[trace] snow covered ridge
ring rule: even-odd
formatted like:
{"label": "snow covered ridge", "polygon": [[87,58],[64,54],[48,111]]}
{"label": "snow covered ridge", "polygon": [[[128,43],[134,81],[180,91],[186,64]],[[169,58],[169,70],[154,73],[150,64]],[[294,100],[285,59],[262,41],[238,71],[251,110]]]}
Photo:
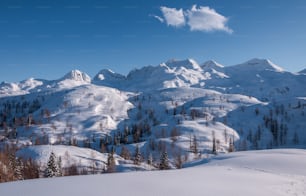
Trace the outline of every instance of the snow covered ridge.
{"label": "snow covered ridge", "polygon": [[[305,124],[306,107],[305,74],[286,72],[268,60],[254,59],[235,66],[224,66],[214,61],[210,61],[200,64],[191,59],[181,60],[170,60],[155,66],[148,66],[131,71],[126,77],[109,70],[101,70],[92,80],[86,73],[76,70],[70,72],[60,79],[51,81],[31,79],[15,83],[0,83],[0,173],[10,171],[6,168],[13,162],[17,165],[27,165],[21,160],[35,160],[34,166],[30,164],[31,168],[35,167],[37,176],[43,177],[52,153],[61,161],[63,171],[59,175],[103,173],[142,170],[173,169],[195,164],[195,160],[201,160],[214,154],[225,154],[235,151],[255,150],[286,147],[305,148],[306,144]],[[9,154],[15,154],[17,158],[8,160],[1,153],[11,146],[18,148]],[[28,176],[27,167],[23,167],[24,176],[17,172],[9,179],[27,179],[34,176]]]}
{"label": "snow covered ridge", "polygon": [[91,78],[85,73],[82,72],[78,70],[72,70],[72,71],[66,74],[61,80],[68,80],[66,79],[70,80],[81,81],[89,83],[91,82]]}
{"label": "snow covered ridge", "polygon": [[302,70],[297,73],[303,74],[306,74],[306,68]]}
{"label": "snow covered ridge", "polygon": [[[165,88],[182,87],[200,85],[209,88],[213,88],[213,85],[204,85],[207,84],[223,84],[220,88],[228,88],[237,82],[235,77],[245,78],[244,75],[245,72],[253,73],[252,76],[257,74],[258,77],[263,77],[260,73],[270,71],[269,75],[265,76],[268,78],[277,78],[290,74],[280,67],[267,59],[262,59],[254,58],[244,63],[231,66],[223,66],[212,59],[199,65],[194,59],[179,60],[171,59],[157,66],[149,66],[138,69],[132,71],[126,76],[116,73],[109,69],[101,70],[93,79],[84,72],[77,70],[73,70],[58,80],[50,81],[30,79],[19,83],[0,83],[0,95],[1,97],[5,96],[26,94],[37,91],[41,91],[52,88],[67,88],[91,83],[99,85],[104,85],[117,88],[124,90],[136,91],[140,91]],[[297,74],[305,75],[304,74],[303,70]],[[257,81],[266,81],[263,78]]]}
{"label": "snow covered ridge", "polygon": [[254,69],[261,70],[270,70],[274,71],[283,72],[284,70],[283,68],[279,67],[280,66],[274,64],[274,63],[267,59],[262,59],[254,58],[242,64],[236,66],[244,67],[246,69],[250,69],[250,70]]}

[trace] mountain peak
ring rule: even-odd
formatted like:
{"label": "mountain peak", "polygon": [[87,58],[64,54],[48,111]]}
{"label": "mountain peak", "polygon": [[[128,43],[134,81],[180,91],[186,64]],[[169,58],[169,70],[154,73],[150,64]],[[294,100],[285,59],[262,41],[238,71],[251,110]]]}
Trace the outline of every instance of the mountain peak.
{"label": "mountain peak", "polygon": [[267,70],[271,70],[281,72],[285,71],[280,67],[272,62],[268,59],[264,59],[254,58],[253,59],[246,61],[248,62],[243,63],[243,65],[246,65],[258,68],[259,69]]}
{"label": "mountain peak", "polygon": [[306,68],[298,72],[300,74],[306,74]]}
{"label": "mountain peak", "polygon": [[171,59],[169,60],[165,63],[168,67],[172,68],[179,67],[184,67],[188,69],[201,69],[201,68],[195,60],[191,59],[179,60],[175,59]]}
{"label": "mountain peak", "polygon": [[89,77],[86,73],[79,71],[81,70],[72,70],[63,77],[62,80],[68,80],[66,79],[71,80],[85,82],[90,83],[91,81],[90,75]]}
{"label": "mountain peak", "polygon": [[220,64],[213,60],[209,60],[205,62],[200,66],[205,69],[214,68],[223,68],[224,66]]}
{"label": "mountain peak", "polygon": [[104,69],[100,71],[99,71],[97,75],[94,78],[94,80],[103,81],[101,80],[114,79],[125,79],[125,76],[124,76],[120,74],[116,73],[113,71],[109,69]]}

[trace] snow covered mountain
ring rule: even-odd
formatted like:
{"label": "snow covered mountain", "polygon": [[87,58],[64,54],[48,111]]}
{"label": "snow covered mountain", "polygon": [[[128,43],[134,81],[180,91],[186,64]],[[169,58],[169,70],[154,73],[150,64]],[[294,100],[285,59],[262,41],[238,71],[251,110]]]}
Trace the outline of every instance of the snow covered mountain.
{"label": "snow covered mountain", "polygon": [[297,73],[303,74],[306,74],[306,68],[302,70]]}
{"label": "snow covered mountain", "polygon": [[[64,156],[64,150],[71,154],[75,154],[73,161],[82,163],[84,167],[88,167],[89,162],[84,161],[93,150],[101,152],[96,155],[100,161],[96,166],[107,167],[107,153],[115,153],[117,171],[148,170],[159,167],[160,158],[163,153],[168,152],[169,168],[180,168],[184,162],[191,162],[200,157],[237,150],[264,149],[268,148],[291,147],[305,148],[306,144],[305,124],[306,89],[305,91],[306,76],[303,72],[297,73],[290,73],[266,59],[253,59],[241,64],[230,66],[224,66],[212,60],[201,64],[191,59],[185,60],[170,60],[155,66],[148,66],[131,71],[126,77],[109,70],[101,70],[93,79],[85,73],[78,70],[73,70],[57,80],[40,80],[32,78],[21,82],[0,84],[0,148],[4,149],[8,145],[16,145],[19,149],[17,155],[26,158],[30,157],[41,163],[46,163],[46,154],[51,153],[48,146],[52,144],[58,156]],[[87,156],[80,159],[78,147],[86,151]],[[138,163],[133,164],[137,156]]]}
{"label": "snow covered mountain", "polygon": [[91,78],[85,73],[78,70],[72,70],[72,71],[68,73],[62,78],[58,80],[56,85],[58,85],[60,89],[61,88],[70,88],[74,86],[77,86],[86,84],[90,84],[91,82]]}

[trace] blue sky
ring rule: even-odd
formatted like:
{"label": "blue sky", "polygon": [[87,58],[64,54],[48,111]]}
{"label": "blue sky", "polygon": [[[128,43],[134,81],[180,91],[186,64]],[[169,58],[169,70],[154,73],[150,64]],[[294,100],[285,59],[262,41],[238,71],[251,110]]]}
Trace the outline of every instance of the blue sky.
{"label": "blue sky", "polygon": [[144,0],[115,1],[103,0],[46,0],[42,1],[36,0],[0,0],[0,81],[19,81],[31,77],[49,79],[56,79],[72,69],[79,69],[93,76],[100,70],[107,68],[126,75],[130,70],[147,65],[155,65],[173,58],[180,59],[193,58],[200,63],[212,59],[224,65],[234,65],[248,60],[255,57],[262,58],[267,58],[289,71],[298,71],[306,67],[306,0],[255,0],[217,0],[179,1],[157,0],[152,1]]}

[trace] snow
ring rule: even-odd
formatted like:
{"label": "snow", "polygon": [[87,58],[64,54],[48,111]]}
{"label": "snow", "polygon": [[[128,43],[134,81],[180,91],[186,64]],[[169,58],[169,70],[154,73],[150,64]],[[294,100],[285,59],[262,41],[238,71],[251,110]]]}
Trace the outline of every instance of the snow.
{"label": "snow", "polygon": [[72,70],[72,71],[66,74],[62,79],[63,80],[70,79],[68,80],[82,81],[90,83],[91,81],[90,75],[89,77],[86,73],[84,73],[78,70]]}
{"label": "snow", "polygon": [[248,151],[237,152],[232,155],[232,154],[221,155],[213,158],[212,159],[209,164],[210,165],[237,167],[238,166],[242,168],[251,169],[269,173],[273,173],[283,175],[301,175],[306,176],[306,170],[302,169],[305,163],[305,159],[306,151],[302,149],[274,149],[272,150]]}
{"label": "snow", "polygon": [[298,72],[300,74],[306,74],[306,68]]}
{"label": "snow", "polygon": [[128,74],[126,84],[124,88],[130,91],[148,91],[158,89],[170,88],[183,87],[188,87],[192,85],[197,84],[201,81],[207,79],[207,76],[204,74],[202,74],[202,69],[195,61],[191,59],[185,60],[170,60],[157,66],[147,66],[140,69],[133,70]]}
{"label": "snow", "polygon": [[54,145],[38,145],[34,146],[25,147],[17,152],[17,156],[26,159],[30,158],[38,163],[43,167],[47,164],[49,157],[52,151],[57,157],[61,157],[62,161],[62,167],[68,167],[75,164],[84,167],[92,167],[94,164],[96,167],[101,169],[104,168],[107,162],[107,154],[100,153],[94,150],[86,148],[82,148],[74,146]]}
{"label": "snow", "polygon": [[[94,173],[103,173],[107,167],[107,163],[108,153],[101,153],[93,149],[73,146],[61,145],[37,145],[25,147],[17,151],[16,156],[25,159],[31,159],[35,161],[39,164],[41,170],[43,171],[45,168],[49,159],[51,152],[55,154],[57,158],[61,157],[62,168],[64,169],[69,167],[75,165],[79,168],[86,168],[89,173],[94,169]],[[152,166],[142,163],[139,165],[134,165],[132,160],[125,160],[121,157],[115,154],[114,156],[115,160],[116,170],[118,172],[125,172],[138,171],[153,170]]]}
{"label": "snow", "polygon": [[165,64],[169,67],[171,68],[184,67],[187,69],[192,69],[201,70],[201,68],[197,62],[195,60],[191,59],[182,60],[170,59],[172,60],[168,60]]}
{"label": "snow", "polygon": [[256,70],[269,70],[273,71],[282,72],[284,71],[284,69],[273,63],[270,60],[266,59],[262,59],[254,58],[242,64],[238,65],[235,66],[238,67],[244,67],[245,69]]}
{"label": "snow", "polygon": [[2,82],[0,85],[0,97],[11,96],[21,95],[26,94],[38,88],[44,84],[43,81],[34,79],[35,78],[29,78],[29,79],[16,83],[8,83]]}
{"label": "snow", "polygon": [[210,60],[205,62],[201,65],[202,69],[206,70],[211,69],[221,70],[221,69],[225,67],[221,64],[220,64],[213,60]]}
{"label": "snow", "polygon": [[[251,196],[278,196],[282,195],[291,196],[301,196],[306,194],[306,177],[305,173],[306,155],[306,150],[288,149],[282,149],[280,150],[270,150],[251,152],[244,152],[232,153],[225,155],[217,156],[209,160],[205,159],[199,162],[198,166],[177,170],[146,172],[140,172],[83,176],[33,180],[6,183],[0,184],[1,194],[5,195],[16,196],[27,194],[33,196],[52,196],[56,195],[60,196],[71,195],[77,196],[88,195],[128,195],[139,196],[145,195],[149,196],[158,195],[191,195],[195,196],[199,195],[230,196],[242,196],[246,195]],[[208,160],[209,164],[205,164]]]}
{"label": "snow", "polygon": [[[299,175],[300,165],[285,160],[297,160],[293,156],[301,157],[304,151],[292,150],[284,150],[290,157],[286,157],[282,151],[236,153],[193,162],[194,158],[211,156],[213,133],[218,141],[218,153],[227,153],[229,148],[229,139],[233,139],[237,150],[261,149],[286,147],[306,148],[305,120],[306,108],[305,74],[296,74],[285,71],[267,59],[255,59],[233,66],[224,66],[212,60],[201,64],[191,59],[184,60],[170,60],[155,66],[147,66],[131,71],[126,77],[109,70],[101,70],[92,80],[87,74],[76,69],[57,80],[41,80],[31,78],[20,82],[0,84],[0,114],[11,113],[5,117],[11,125],[15,116],[25,119],[24,123],[16,128],[17,136],[13,139],[13,127],[7,130],[1,127],[0,132],[0,147],[6,144],[17,144],[21,149],[18,155],[32,158],[44,165],[52,149],[60,156],[65,156],[65,151],[69,152],[71,162],[77,162],[82,167],[88,167],[93,163],[87,160],[94,155],[99,160],[96,164],[100,167],[104,166],[106,155],[100,152],[99,142],[107,136],[113,136],[117,133],[122,133],[126,127],[131,130],[134,125],[150,125],[150,133],[143,135],[139,141],[133,142],[132,134],[128,136],[129,142],[125,146],[132,152],[138,145],[145,161],[148,156],[151,139],[157,144],[163,144],[168,152],[170,164],[174,169],[175,151],[182,151],[182,156],[187,156],[185,166],[197,165],[208,162],[199,168],[190,168],[174,172],[174,171],[134,174],[146,178],[151,175],[161,188],[166,190],[166,183],[171,182],[170,178],[179,179],[179,174],[190,180],[195,176],[197,186],[187,185],[196,190],[193,195],[207,191],[215,191],[221,195],[227,195],[223,190],[213,190],[222,183],[235,187],[239,186],[230,178],[236,178],[248,195],[261,195],[256,188],[247,185],[248,180],[264,187],[264,191],[276,195],[270,188],[274,186],[271,182],[276,181],[275,187],[287,187],[288,178],[296,183],[294,175]],[[153,168],[143,163],[139,166],[134,166],[131,160],[125,160],[119,156],[123,143],[115,148],[118,171],[152,170]],[[265,125],[264,118],[269,117],[278,122],[279,131],[281,126],[287,128],[285,140],[278,135],[274,144],[270,125]],[[38,99],[39,106],[32,111],[25,109],[21,112],[16,109],[16,105],[31,105]],[[197,137],[199,154],[195,154],[189,150],[191,137]],[[221,177],[219,185],[213,185],[209,180],[201,179],[207,175],[216,181]],[[160,156],[160,150],[151,151],[156,165]],[[179,133],[174,141],[170,134],[173,129],[177,129]],[[97,178],[104,183],[108,183],[103,175],[83,178]],[[26,120],[30,115],[36,122],[26,126]],[[280,160],[285,163],[274,170],[273,166],[278,162],[273,160]],[[261,138],[255,143],[258,126],[261,130]],[[187,194],[183,185],[178,185],[178,192]],[[138,180],[128,174],[123,174],[132,182]],[[264,167],[264,162],[271,162],[271,167]],[[223,179],[222,172],[230,175]],[[168,175],[161,181],[158,176]],[[78,147],[70,146],[73,140]],[[287,170],[287,165],[297,168]],[[294,140],[296,135],[299,139],[298,143]],[[117,175],[104,175],[110,178]],[[59,181],[70,178],[55,179]],[[173,183],[183,183],[178,180]],[[271,161],[270,156],[276,158]],[[284,192],[278,192],[280,196]]]}
{"label": "snow", "polygon": [[85,73],[78,70],[73,70],[68,73],[62,78],[58,80],[56,85],[60,88],[62,89],[65,88],[70,88],[74,86],[84,85],[86,84],[90,84],[91,82],[91,78]]}

